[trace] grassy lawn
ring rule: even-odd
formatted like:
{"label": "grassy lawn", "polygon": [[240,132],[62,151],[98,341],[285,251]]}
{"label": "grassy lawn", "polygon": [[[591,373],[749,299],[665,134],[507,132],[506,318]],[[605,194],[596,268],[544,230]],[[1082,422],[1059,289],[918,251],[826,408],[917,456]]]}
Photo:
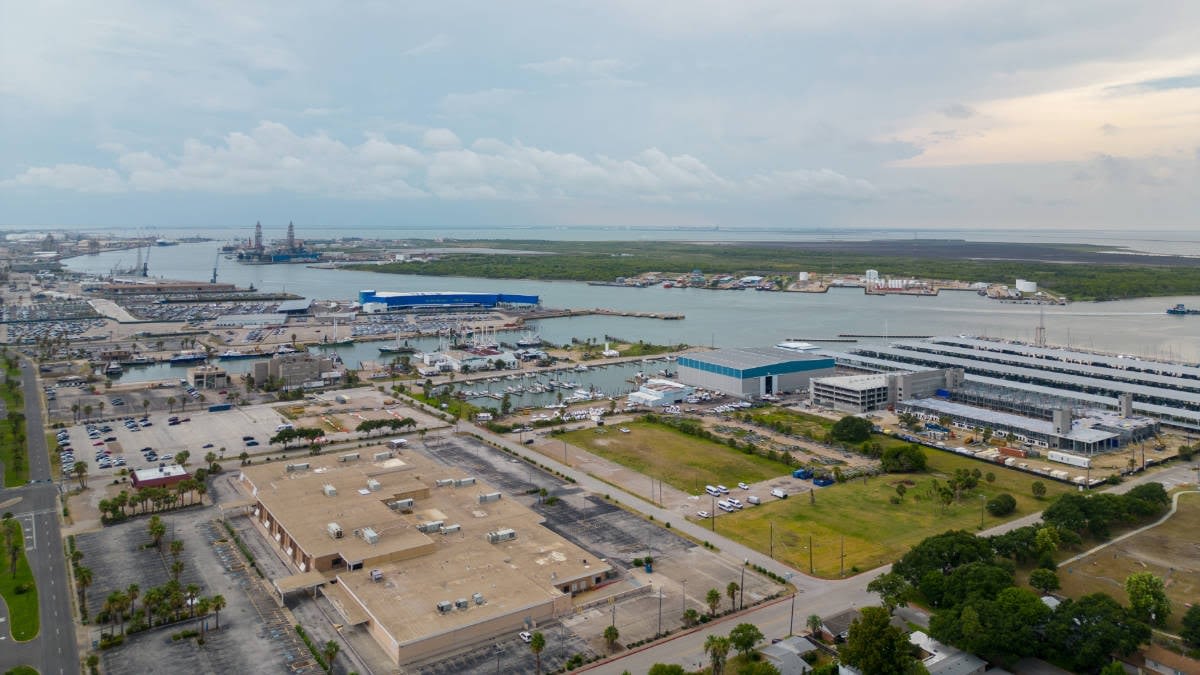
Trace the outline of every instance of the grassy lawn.
{"label": "grassy lawn", "polygon": [[821,416],[804,413],[788,409],[776,407],[771,407],[752,411],[750,415],[755,422],[774,428],[778,430],[782,429],[818,440],[823,439],[827,432],[831,430],[835,421]]}
{"label": "grassy lawn", "polygon": [[[39,628],[38,598],[33,576],[24,553],[23,545],[17,561],[17,569],[15,577],[9,567],[9,558],[6,552],[0,559],[0,593],[7,605],[13,638],[19,641],[29,640],[37,635]],[[17,587],[23,584],[28,584],[28,590],[22,593],[17,593]],[[23,532],[20,536],[23,543]]]}
{"label": "grassy lawn", "polygon": [[1181,496],[1176,514],[1165,523],[1105,548],[1088,557],[1060,568],[1058,574],[1064,595],[1075,597],[1102,591],[1124,604],[1129,604],[1124,589],[1124,578],[1135,572],[1151,572],[1163,579],[1173,610],[1165,626],[1169,632],[1178,632],[1189,603],[1194,603],[1200,595],[1200,567],[1195,552],[1196,533],[1200,527],[1200,495],[1186,494]]}
{"label": "grassy lawn", "polygon": [[[17,442],[18,435],[24,433],[23,421],[18,427],[7,421],[1,421],[0,426],[0,461],[4,468],[4,484],[8,487],[21,486],[29,481],[29,463],[24,451],[25,441]],[[0,386],[0,397],[4,400],[10,417],[25,411],[21,391],[21,376],[19,368],[12,368],[5,371],[6,382]],[[22,451],[22,459],[15,460],[14,453],[19,447]]]}
{"label": "grassy lawn", "polygon": [[639,421],[625,425],[632,433],[625,434],[612,427],[574,431],[556,437],[602,457],[664,482],[676,488],[692,494],[702,494],[705,485],[725,483],[731,485],[739,481],[754,482],[765,480],[790,473],[789,466],[761,457],[742,453],[720,444],[686,435],[667,426]]}
{"label": "grassy lawn", "polygon": [[[948,453],[926,450],[930,471],[924,474],[889,475],[816,489],[816,503],[812,505],[808,494],[797,494],[786,500],[773,500],[717,519],[717,532],[763,552],[770,552],[770,523],[774,524],[774,554],[777,559],[803,570],[809,567],[808,537],[813,541],[812,564],[816,576],[837,577],[840,572],[839,556],[844,548],[846,572],[870,569],[894,561],[923,538],[950,529],[974,530],[979,526],[983,500],[979,495],[990,497],[1005,491],[1017,498],[1017,510],[1007,520],[1038,511],[1055,496],[1069,490],[1069,486],[1046,480],[1047,500],[1040,502],[1032,496],[1031,485],[1037,478],[997,465],[993,466]],[[946,480],[958,468],[975,469],[996,474],[994,484],[981,480],[977,492],[944,509],[930,494],[932,479]],[[896,506],[889,501],[900,481],[910,481],[905,499]],[[1003,521],[985,513],[984,525],[990,527]]]}

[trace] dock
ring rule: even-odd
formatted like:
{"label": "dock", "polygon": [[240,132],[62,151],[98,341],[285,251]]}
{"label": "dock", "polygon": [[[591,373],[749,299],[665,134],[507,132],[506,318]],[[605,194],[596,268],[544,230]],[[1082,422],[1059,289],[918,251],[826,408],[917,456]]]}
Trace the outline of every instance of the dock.
{"label": "dock", "polygon": [[548,309],[532,311],[521,316],[526,320],[596,315],[632,318],[647,318],[665,320],[683,320],[685,315],[672,313],[650,312],[641,312],[595,308],[589,309]]}

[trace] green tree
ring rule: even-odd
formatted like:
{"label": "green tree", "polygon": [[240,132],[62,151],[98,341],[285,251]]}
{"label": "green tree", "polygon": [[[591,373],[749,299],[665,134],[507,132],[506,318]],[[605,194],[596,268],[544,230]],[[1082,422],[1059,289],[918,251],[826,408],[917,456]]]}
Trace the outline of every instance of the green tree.
{"label": "green tree", "polygon": [[711,588],[706,595],[706,602],[708,606],[710,615],[716,616],[715,615],[721,599],[721,593],[715,588]]}
{"label": "green tree", "polygon": [[822,618],[816,614],[810,614],[806,620],[806,625],[809,629],[810,633],[814,635],[818,633],[823,624]]}
{"label": "green tree", "polygon": [[682,619],[686,627],[690,627],[696,625],[700,618],[699,612],[694,608],[687,608],[682,615]]}
{"label": "green tree", "polygon": [[541,654],[546,645],[546,640],[544,635],[540,632],[534,632],[531,637],[530,644],[530,650],[535,655],[536,665],[536,673],[540,675],[541,671]]}
{"label": "green tree", "polygon": [[1194,647],[1200,647],[1200,604],[1193,604],[1185,614],[1182,620],[1182,629],[1180,635],[1188,644]]}
{"label": "green tree", "polygon": [[1046,485],[1041,481],[1034,481],[1031,487],[1032,493],[1036,499],[1043,499],[1047,493]]}
{"label": "green tree", "polygon": [[326,664],[326,668],[328,672],[333,672],[334,668],[334,661],[337,655],[340,651],[340,645],[336,641],[330,640],[323,645],[322,654]]}
{"label": "green tree", "polygon": [[1030,573],[1029,580],[1030,585],[1041,593],[1046,594],[1060,588],[1060,582],[1057,575],[1053,570],[1039,568],[1034,570]]}
{"label": "green tree", "polygon": [[81,614],[86,616],[87,612],[86,590],[93,582],[93,574],[89,567],[79,566],[75,570],[76,583],[80,597]]}
{"label": "green tree", "polygon": [[78,481],[81,490],[87,488],[87,479],[88,471],[87,462],[80,460],[75,463],[73,470],[73,472]]}
{"label": "green tree", "polygon": [[893,567],[893,571],[914,585],[920,584],[927,572],[936,571],[942,574],[947,574],[957,567],[970,562],[983,561],[990,561],[993,556],[991,545],[987,540],[965,531],[953,530],[929,537],[910,549]]}
{"label": "green tree", "polygon": [[744,657],[748,657],[756,645],[764,639],[764,636],[756,625],[749,623],[740,623],[732,629],[729,635],[729,639],[733,649]]}
{"label": "green tree", "polygon": [[677,664],[668,664],[656,663],[651,666],[646,675],[686,675],[686,672],[683,667]]}
{"label": "green tree", "polygon": [[1128,576],[1125,581],[1125,589],[1130,601],[1130,612],[1139,620],[1152,625],[1160,626],[1164,624],[1166,619],[1171,613],[1171,604],[1166,594],[1163,579],[1149,572],[1138,572]]}
{"label": "green tree", "polygon": [[781,675],[780,671],[770,662],[764,660],[762,661],[751,661],[740,666],[738,670],[738,675]]}
{"label": "green tree", "polygon": [[867,591],[879,594],[884,607],[890,614],[898,607],[907,606],[907,601],[912,588],[908,581],[898,574],[891,572],[874,578],[867,586]]}
{"label": "green tree", "polygon": [[921,472],[926,470],[927,464],[927,457],[923,449],[914,443],[899,447],[891,447],[883,451],[881,459],[881,466],[887,473]]}
{"label": "green tree", "polygon": [[731,604],[731,612],[737,609],[736,601],[740,587],[737,582],[730,581],[727,585],[726,590],[726,594],[730,600]]}
{"label": "green tree", "polygon": [[157,548],[161,548],[161,542],[166,533],[166,526],[158,516],[152,516],[147,525],[148,532],[152,539],[153,545]]}
{"label": "green tree", "polygon": [[1094,593],[1073,601],[1069,599],[1058,606],[1046,625],[1044,639],[1051,658],[1055,658],[1068,668],[1075,671],[1088,671],[1097,670],[1110,661],[1110,654],[1130,655],[1151,638],[1151,629],[1105,593]]}
{"label": "green tree", "polygon": [[890,625],[890,615],[885,609],[878,607],[864,607],[861,611],[861,616],[852,622],[846,642],[839,650],[839,657],[843,663],[856,667],[862,672],[874,675],[907,675],[912,672],[917,662],[909,648],[908,640],[900,630]]}
{"label": "green tree", "polygon": [[1017,504],[1015,498],[1010,494],[1006,493],[1002,493],[987,501],[986,506],[987,512],[996,517],[1002,517],[1010,514],[1014,512]]}
{"label": "green tree", "polygon": [[710,657],[711,669],[712,675],[722,675],[731,645],[729,638],[724,636],[716,635],[709,635],[704,644],[704,652]]}
{"label": "green tree", "polygon": [[873,428],[873,424],[870,420],[852,415],[847,415],[834,424],[831,430],[832,438],[847,443],[858,444],[870,439]]}
{"label": "green tree", "polygon": [[610,625],[605,628],[603,632],[603,636],[610,652],[613,650],[620,636],[619,629],[614,625]]}
{"label": "green tree", "polygon": [[1050,525],[1036,529],[1034,544],[1034,548],[1039,555],[1050,554],[1057,552],[1061,542],[1061,534],[1056,527]]}
{"label": "green tree", "polygon": [[1112,661],[1106,665],[1099,671],[1099,675],[1125,675],[1126,671],[1120,662],[1116,661]]}

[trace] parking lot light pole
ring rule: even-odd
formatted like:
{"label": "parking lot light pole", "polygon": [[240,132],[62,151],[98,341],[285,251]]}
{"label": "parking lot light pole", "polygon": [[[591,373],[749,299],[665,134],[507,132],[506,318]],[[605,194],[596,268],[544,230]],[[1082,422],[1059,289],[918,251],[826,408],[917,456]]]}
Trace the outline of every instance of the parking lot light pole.
{"label": "parking lot light pole", "polygon": [[749,563],[748,558],[745,558],[741,573],[741,582],[739,586],[739,610],[744,609],[744,598],[745,570]]}
{"label": "parking lot light pole", "polygon": [[656,637],[662,634],[661,627],[662,617],[662,613],[663,587],[660,585],[658,596],[658,627],[656,633]]}
{"label": "parking lot light pole", "polygon": [[686,614],[686,583],[687,579],[683,578],[681,582],[681,613]]}
{"label": "parking lot light pole", "polygon": [[496,657],[496,671],[497,675],[499,675],[500,669],[500,658],[503,652],[503,650],[497,642],[494,646]]}

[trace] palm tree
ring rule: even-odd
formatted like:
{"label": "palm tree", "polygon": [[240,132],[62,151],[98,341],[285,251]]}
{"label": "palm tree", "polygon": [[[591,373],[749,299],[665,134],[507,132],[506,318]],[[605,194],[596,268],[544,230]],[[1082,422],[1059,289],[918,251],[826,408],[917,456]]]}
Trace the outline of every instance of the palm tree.
{"label": "palm tree", "polygon": [[136,601],[140,594],[140,588],[138,584],[135,583],[128,586],[125,592],[127,599],[128,597],[131,619],[136,610]]}
{"label": "palm tree", "polygon": [[699,612],[694,608],[688,608],[684,613],[682,618],[686,627],[690,627],[696,624],[699,620]]}
{"label": "palm tree", "polygon": [[176,398],[173,396],[169,396],[167,400],[169,411],[170,413],[173,409],[173,407],[176,402]]}
{"label": "palm tree", "polygon": [[194,584],[188,584],[185,589],[186,596],[188,601],[189,611],[191,616],[194,617],[197,609],[197,600],[199,596],[200,589],[198,585]]}
{"label": "palm tree", "polygon": [[328,672],[333,672],[334,659],[335,659],[340,650],[340,646],[336,641],[330,640],[323,645],[322,654],[325,660]]}
{"label": "palm tree", "polygon": [[244,451],[239,454],[239,459],[242,466],[246,465],[250,456],[248,452]]}
{"label": "palm tree", "polygon": [[203,638],[205,631],[205,619],[211,610],[211,599],[207,598],[201,598],[193,602],[194,612],[198,615],[201,633],[201,637]]}
{"label": "palm tree", "polygon": [[178,581],[179,577],[184,569],[184,562],[176,560],[171,566],[171,572],[173,580]]}
{"label": "palm tree", "polygon": [[730,581],[726,588],[726,594],[729,598],[731,602],[731,611],[736,609],[736,598],[740,587],[737,582]]}
{"label": "palm tree", "polygon": [[86,462],[81,460],[75,463],[73,471],[79,483],[81,490],[86,488],[86,481],[88,470]]}
{"label": "palm tree", "polygon": [[175,561],[179,561],[179,557],[184,549],[184,543],[180,540],[176,539],[171,541],[169,546],[169,550]]}
{"label": "palm tree", "polygon": [[215,615],[216,627],[217,631],[220,629],[219,616],[220,610],[226,606],[226,601],[222,594],[216,594],[211,599],[211,607]]}
{"label": "palm tree", "polygon": [[71,405],[71,410],[73,414],[73,420],[77,422],[79,417],[80,405],[79,403],[75,403]]}
{"label": "palm tree", "polygon": [[710,615],[715,616],[715,614],[719,605],[721,596],[720,592],[715,588],[708,590],[706,597],[706,601],[710,611]]}
{"label": "palm tree", "polygon": [[704,644],[704,651],[710,656],[711,664],[711,671],[713,675],[722,675],[727,657],[731,647],[731,644],[728,637],[717,635],[709,635]]}
{"label": "palm tree", "polygon": [[93,409],[90,404],[85,404],[83,408],[85,420],[86,419],[90,418]]}
{"label": "palm tree", "polygon": [[148,532],[152,538],[155,547],[161,549],[161,542],[166,532],[166,526],[156,514],[148,523]]}
{"label": "palm tree", "polygon": [[613,624],[604,629],[603,635],[610,651],[611,652],[619,638],[619,630]]}
{"label": "palm tree", "polygon": [[206,483],[199,481],[194,481],[195,485],[194,489],[198,495],[201,503],[203,503],[203,499],[207,491]]}
{"label": "palm tree", "polygon": [[104,410],[106,405],[105,401],[101,400],[96,403],[98,410],[98,415],[103,418]]}
{"label": "palm tree", "polygon": [[80,566],[76,568],[75,575],[80,597],[81,614],[86,615],[87,610],[86,593],[86,589],[93,583],[93,574],[89,567]]}
{"label": "palm tree", "polygon": [[531,652],[535,655],[536,663],[536,673],[540,675],[541,671],[541,658],[540,656],[546,645],[546,641],[544,635],[540,632],[534,632],[531,637],[530,644]]}
{"label": "palm tree", "polygon": [[816,614],[812,614],[806,619],[806,624],[810,631],[810,633],[815,635],[820,629],[823,624],[823,622],[820,616]]}
{"label": "palm tree", "polygon": [[150,403],[149,399],[143,399],[142,401],[143,413],[145,414],[148,410]]}

